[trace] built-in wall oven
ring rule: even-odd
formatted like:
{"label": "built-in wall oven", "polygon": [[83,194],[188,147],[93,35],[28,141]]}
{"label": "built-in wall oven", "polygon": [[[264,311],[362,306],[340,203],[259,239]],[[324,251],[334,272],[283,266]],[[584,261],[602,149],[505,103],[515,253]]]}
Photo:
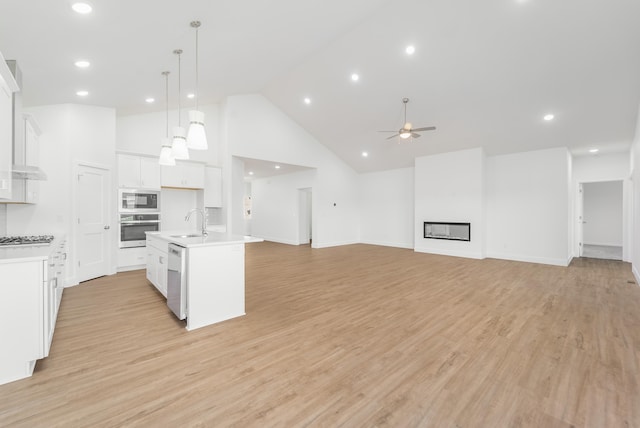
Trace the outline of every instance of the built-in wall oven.
{"label": "built-in wall oven", "polygon": [[142,247],[146,246],[146,232],[156,232],[160,230],[160,213],[120,213],[120,229],[119,248],[125,248]]}
{"label": "built-in wall oven", "polygon": [[119,189],[119,211],[122,213],[160,212],[160,192],[151,190],[123,189]]}

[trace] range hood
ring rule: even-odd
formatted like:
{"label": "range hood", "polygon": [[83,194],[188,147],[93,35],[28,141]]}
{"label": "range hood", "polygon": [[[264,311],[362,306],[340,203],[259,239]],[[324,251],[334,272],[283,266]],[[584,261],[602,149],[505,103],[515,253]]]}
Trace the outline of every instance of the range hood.
{"label": "range hood", "polygon": [[12,178],[15,179],[43,180],[47,180],[47,175],[40,168],[35,166],[22,165],[12,164]]}
{"label": "range hood", "polygon": [[[26,164],[27,154],[26,156],[25,127],[25,121],[29,120],[32,126],[38,134],[41,133],[31,115],[22,113],[22,97],[21,90],[13,94],[12,106],[13,112],[13,155],[12,178],[19,180],[47,180],[47,175],[37,166]],[[15,60],[7,60],[6,62],[18,85],[22,89],[22,73]]]}

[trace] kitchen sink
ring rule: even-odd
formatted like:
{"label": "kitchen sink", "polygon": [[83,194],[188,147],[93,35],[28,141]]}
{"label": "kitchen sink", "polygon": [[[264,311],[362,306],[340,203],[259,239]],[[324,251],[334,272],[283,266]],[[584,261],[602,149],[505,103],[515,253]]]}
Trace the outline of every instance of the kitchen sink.
{"label": "kitchen sink", "polygon": [[171,237],[176,238],[190,238],[203,237],[203,235],[201,234],[186,234],[182,235],[171,235]]}

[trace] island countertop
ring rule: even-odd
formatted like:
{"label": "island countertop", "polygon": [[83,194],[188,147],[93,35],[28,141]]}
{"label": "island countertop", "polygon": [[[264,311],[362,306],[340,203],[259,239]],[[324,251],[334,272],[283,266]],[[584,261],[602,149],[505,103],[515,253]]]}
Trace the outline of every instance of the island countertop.
{"label": "island countertop", "polygon": [[208,236],[203,236],[200,231],[194,230],[168,230],[170,231],[150,232],[145,232],[149,235],[186,248],[213,246],[241,244],[242,243],[262,242],[262,239],[248,236],[236,235],[228,233],[218,232],[208,232]]}

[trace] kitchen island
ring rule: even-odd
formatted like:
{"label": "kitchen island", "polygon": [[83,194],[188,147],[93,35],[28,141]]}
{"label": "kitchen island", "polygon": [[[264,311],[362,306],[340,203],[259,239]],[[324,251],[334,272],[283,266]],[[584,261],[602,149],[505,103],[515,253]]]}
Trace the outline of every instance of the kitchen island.
{"label": "kitchen island", "polygon": [[[188,331],[233,318],[245,315],[244,264],[244,244],[252,242],[260,242],[260,239],[225,233],[211,232],[206,236],[194,231],[163,231],[159,232],[147,232],[147,277],[170,302],[175,298],[175,277],[182,277],[184,290],[183,295],[185,304],[186,326]],[[179,275],[169,259],[169,248],[170,244],[180,247],[182,255],[182,271]],[[167,284],[167,277],[172,277],[174,289],[172,296],[171,284]]]}

